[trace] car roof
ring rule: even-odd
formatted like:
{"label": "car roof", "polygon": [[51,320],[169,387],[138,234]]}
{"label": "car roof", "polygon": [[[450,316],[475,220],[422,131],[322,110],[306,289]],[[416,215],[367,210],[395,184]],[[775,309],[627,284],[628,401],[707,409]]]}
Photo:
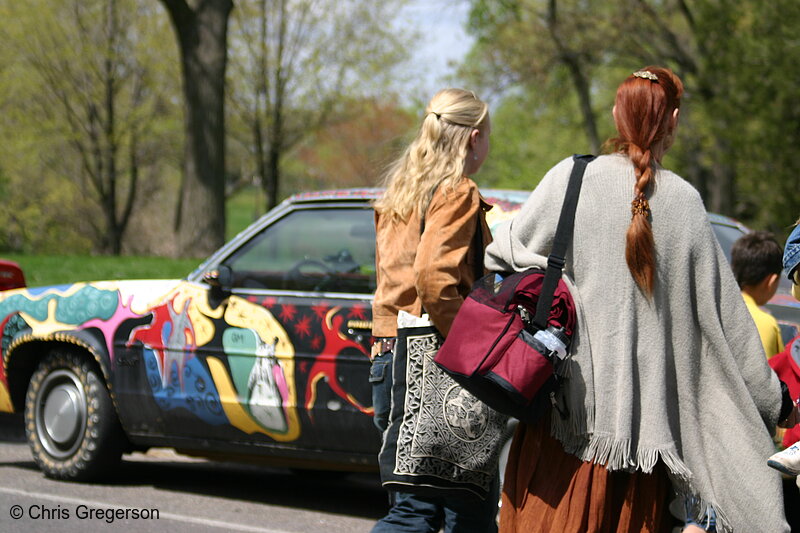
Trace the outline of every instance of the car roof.
{"label": "car roof", "polygon": [[[286,203],[296,204],[320,202],[343,201],[370,201],[378,198],[385,189],[377,188],[354,188],[338,189],[304,192],[295,194],[286,199]],[[489,203],[506,202],[517,204],[522,204],[530,194],[530,191],[499,189],[482,189],[481,194]]]}
{"label": "car roof", "polygon": [[347,189],[338,189],[304,192],[295,194],[286,199],[286,202],[294,204],[318,202],[363,200],[366,201],[377,199],[382,191],[382,188],[349,188]]}
{"label": "car roof", "polygon": [[740,229],[743,233],[749,233],[750,229],[737,220],[733,218],[727,216],[709,212],[708,217],[709,221],[713,224],[728,226]]}

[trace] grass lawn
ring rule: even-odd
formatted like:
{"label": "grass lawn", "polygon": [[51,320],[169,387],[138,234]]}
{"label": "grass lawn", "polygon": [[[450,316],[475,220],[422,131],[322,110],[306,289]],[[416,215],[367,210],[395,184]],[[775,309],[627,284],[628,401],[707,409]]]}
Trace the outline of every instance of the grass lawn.
{"label": "grass lawn", "polygon": [[226,240],[230,240],[266,212],[263,205],[265,201],[263,193],[255,186],[246,187],[229,198],[226,203]]}
{"label": "grass lawn", "polygon": [[[22,269],[28,286],[58,285],[82,281],[116,280],[121,279],[175,279],[184,278],[206,258],[174,259],[158,257],[126,256],[121,257],[84,255],[66,256],[31,255],[7,253],[0,253],[0,258],[17,262]],[[226,240],[229,240],[250,224],[264,212],[263,204],[264,200],[263,194],[257,187],[246,187],[227,201],[227,223]]]}
{"label": "grass lawn", "polygon": [[201,263],[203,259],[173,259],[154,257],[125,256],[121,257],[107,256],[54,256],[11,254],[2,254],[1,258],[17,262],[22,269],[28,286],[37,286],[70,283],[80,281],[89,281],[127,279],[169,279],[185,277]]}

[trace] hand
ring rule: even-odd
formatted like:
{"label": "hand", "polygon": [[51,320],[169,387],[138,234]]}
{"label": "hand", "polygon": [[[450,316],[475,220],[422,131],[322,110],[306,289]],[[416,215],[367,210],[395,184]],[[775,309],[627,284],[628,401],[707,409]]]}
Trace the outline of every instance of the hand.
{"label": "hand", "polygon": [[707,531],[706,530],[697,525],[693,524],[689,525],[687,525],[683,530],[682,528],[682,533],[704,533]]}
{"label": "hand", "polygon": [[792,409],[788,417],[783,421],[778,423],[779,427],[788,429],[800,423],[800,411],[797,404],[795,404]]}

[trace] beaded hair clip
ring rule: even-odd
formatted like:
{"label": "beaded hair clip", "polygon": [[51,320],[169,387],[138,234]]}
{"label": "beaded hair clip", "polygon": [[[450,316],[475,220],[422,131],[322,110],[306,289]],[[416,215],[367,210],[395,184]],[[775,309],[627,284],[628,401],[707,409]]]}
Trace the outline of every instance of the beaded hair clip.
{"label": "beaded hair clip", "polygon": [[644,195],[638,195],[631,203],[631,212],[632,216],[641,215],[648,217],[650,216],[650,208],[649,203],[647,199]]}
{"label": "beaded hair clip", "polygon": [[637,71],[632,74],[635,78],[636,77],[649,80],[654,82],[658,81],[658,78],[656,74],[649,71]]}

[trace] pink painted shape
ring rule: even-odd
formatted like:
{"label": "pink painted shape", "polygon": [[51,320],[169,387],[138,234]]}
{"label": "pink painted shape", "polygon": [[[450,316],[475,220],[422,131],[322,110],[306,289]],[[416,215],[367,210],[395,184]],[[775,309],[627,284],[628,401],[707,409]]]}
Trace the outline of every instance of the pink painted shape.
{"label": "pink painted shape", "polygon": [[289,389],[281,366],[278,364],[272,367],[272,371],[275,381],[277,388],[279,389],[282,400],[282,404],[285,410],[286,410],[290,403],[289,400]]}
{"label": "pink painted shape", "polygon": [[127,304],[121,304],[122,297],[118,290],[118,299],[119,303],[114,315],[107,320],[93,319],[81,325],[81,329],[86,329],[95,327],[101,330],[105,339],[110,361],[113,362],[114,358],[113,345],[114,334],[122,322],[129,319],[136,318],[140,318],[143,316],[131,311],[130,307],[133,299],[133,294],[128,299]]}

